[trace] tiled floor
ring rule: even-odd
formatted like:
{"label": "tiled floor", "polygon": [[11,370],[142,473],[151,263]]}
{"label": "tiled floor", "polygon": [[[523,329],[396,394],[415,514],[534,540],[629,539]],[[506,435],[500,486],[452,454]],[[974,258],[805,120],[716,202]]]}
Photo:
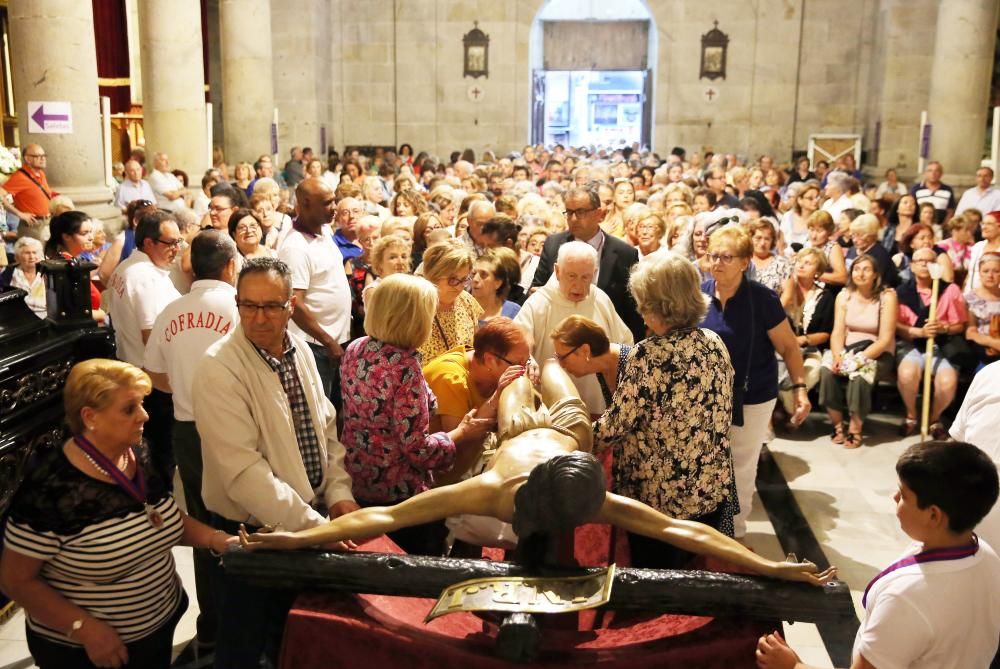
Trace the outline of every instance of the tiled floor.
{"label": "tiled floor", "polygon": [[[849,584],[860,617],[860,598],[866,584],[879,570],[897,557],[908,542],[896,522],[892,497],[896,485],[894,463],[899,454],[917,438],[899,440],[895,435],[896,423],[889,417],[873,416],[866,428],[868,444],[853,452],[829,443],[825,419],[814,413],[805,426],[794,435],[780,435],[769,447],[827,558],[840,569],[840,578]],[[24,639],[23,613],[18,613],[11,621],[0,627],[0,669],[10,669],[33,666]],[[831,663],[815,625],[798,623],[784,628],[786,636],[805,662],[821,667],[830,667]],[[747,542],[755,551],[772,558],[782,558],[782,551],[767,515],[757,498],[748,526]],[[196,601],[194,597],[175,634],[175,651],[179,651],[195,634]],[[193,592],[193,571],[190,549],[176,548],[174,552],[180,574],[189,592]]]}

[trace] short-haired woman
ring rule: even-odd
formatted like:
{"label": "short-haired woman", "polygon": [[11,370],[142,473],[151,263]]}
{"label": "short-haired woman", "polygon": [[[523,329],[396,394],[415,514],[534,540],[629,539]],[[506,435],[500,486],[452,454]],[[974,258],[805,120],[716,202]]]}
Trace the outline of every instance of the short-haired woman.
{"label": "short-haired woman", "polygon": [[47,306],[45,282],[36,265],[42,260],[43,247],[42,242],[36,238],[25,236],[17,240],[14,245],[15,264],[6,267],[0,275],[0,291],[10,288],[18,288],[26,291],[25,302],[35,315],[43,319],[47,317]]}
{"label": "short-haired woman", "polygon": [[[595,449],[613,448],[614,460],[612,491],[645,503],[672,517],[703,522],[732,537],[734,530],[732,522],[735,491],[728,435],[732,416],[733,369],[725,345],[716,333],[697,327],[707,312],[707,299],[700,289],[701,277],[695,266],[683,257],[670,255],[637,265],[628,282],[637,307],[652,335],[633,347],[610,405],[594,426]],[[693,555],[651,539],[629,533],[632,564],[639,567],[676,568],[685,566]],[[691,369],[712,370],[709,374],[691,375]]]}
{"label": "short-haired woman", "polygon": [[[368,335],[354,341],[346,349],[340,366],[344,425],[341,438],[346,449],[345,468],[352,477],[354,497],[361,506],[380,506],[400,502],[433,486],[433,472],[447,469],[453,464],[457,442],[481,442],[492,420],[476,418],[472,411],[450,432],[428,433],[430,418],[436,410],[436,400],[424,378],[417,347],[427,340],[433,327],[438,300],[438,292],[433,284],[422,278],[404,274],[395,274],[383,280],[369,295],[364,327]],[[444,523],[436,522],[390,533],[390,537],[408,553],[440,554],[445,532]]]}
{"label": "short-haired woman", "polygon": [[847,270],[844,249],[835,239],[836,226],[830,214],[825,211],[816,211],[809,218],[807,222],[808,232],[808,246],[819,249],[824,253],[827,263],[827,269],[820,278],[820,281],[837,286],[843,286],[847,280]]}
{"label": "short-haired woman", "polygon": [[433,245],[425,251],[422,275],[438,289],[438,301],[428,338],[418,349],[425,364],[440,354],[457,347],[471,346],[476,327],[484,312],[482,307],[465,289],[470,286],[473,278],[473,257],[471,252],[460,240],[452,238]]}
{"label": "short-haired woman", "polygon": [[606,406],[610,405],[619,380],[624,372],[627,359],[633,346],[629,344],[610,342],[606,332],[598,323],[582,316],[574,315],[566,318],[557,325],[550,335],[553,341],[557,361],[569,374],[577,378],[596,374]]}
{"label": "short-haired woman", "polygon": [[[848,448],[856,448],[861,445],[863,423],[871,409],[871,395],[880,366],[884,368],[892,364],[897,318],[897,298],[894,291],[884,289],[876,259],[869,255],[861,255],[853,263],[846,288],[836,297],[834,325],[830,340],[829,357],[825,357],[820,379],[820,402],[826,409],[833,427],[832,442]],[[845,412],[849,417],[849,434],[844,434]]]}
{"label": "short-haired woman", "polygon": [[93,358],[75,365],[67,378],[64,394],[66,421],[72,436],[59,447],[43,449],[12,502],[0,567],[0,587],[27,611],[27,645],[40,668],[136,666],[167,669],[170,665],[174,630],[188,603],[170,549],[179,544],[221,552],[237,539],[191,518],[177,507],[170,493],[170,482],[161,479],[149,462],[147,449],[142,443],[143,424],[149,419],[141,404],[153,386],[146,372],[124,362]]}
{"label": "short-haired woman", "polygon": [[748,229],[753,247],[752,261],[755,272],[755,280],[769,288],[777,294],[781,293],[784,282],[792,274],[792,265],[787,258],[774,252],[777,245],[777,233],[773,224],[769,218],[761,218],[750,223]]}
{"label": "short-haired woman", "polygon": [[261,219],[258,214],[251,209],[241,208],[233,212],[228,221],[228,228],[229,234],[235,242],[240,255],[246,259],[258,257],[276,257],[276,252],[264,244],[263,230]]}
{"label": "short-haired woman", "polygon": [[480,327],[487,321],[501,316],[513,319],[520,310],[520,305],[506,298],[510,296],[512,287],[519,285],[520,269],[517,254],[509,248],[499,247],[486,250],[474,263],[471,293],[484,311],[478,323]]}
{"label": "short-haired woman", "polygon": [[752,244],[748,234],[740,227],[730,226],[714,231],[710,237],[707,257],[710,261],[712,278],[701,285],[711,301],[703,326],[719,334],[726,346],[735,372],[733,394],[733,417],[730,435],[740,511],[734,520],[736,537],[744,536],[753,497],[759,455],[766,436],[778,389],[777,353],[785,361],[795,394],[795,411],[791,420],[796,425],[805,420],[812,408],[806,392],[802,355],[778,296],[763,285],[744,277],[752,257]]}

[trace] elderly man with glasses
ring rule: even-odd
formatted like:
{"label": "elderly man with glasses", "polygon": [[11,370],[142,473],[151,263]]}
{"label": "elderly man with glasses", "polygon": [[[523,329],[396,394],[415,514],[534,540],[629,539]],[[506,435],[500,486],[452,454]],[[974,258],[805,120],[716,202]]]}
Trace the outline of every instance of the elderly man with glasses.
{"label": "elderly man with glasses", "polygon": [[22,167],[9,177],[0,190],[0,195],[4,207],[18,218],[20,222],[17,228],[17,238],[27,236],[39,239],[43,239],[50,214],[49,209],[49,201],[59,194],[52,190],[47,181],[46,172],[47,156],[45,150],[37,144],[30,144],[25,147]]}
{"label": "elderly man with glasses", "polygon": [[572,188],[565,197],[566,215],[569,230],[549,236],[544,245],[532,282],[533,291],[546,285],[552,274],[557,255],[561,246],[571,241],[579,241],[592,247],[598,255],[598,262],[591,280],[609,298],[617,314],[626,324],[636,341],[645,336],[645,327],[628,290],[628,280],[631,269],[638,261],[638,253],[636,249],[620,239],[607,234],[599,227],[606,214],[596,188]]}
{"label": "elderly man with glasses", "polygon": [[[292,531],[318,527],[330,519],[358,508],[351,491],[353,482],[343,467],[345,450],[337,435],[335,409],[325,394],[316,361],[304,338],[289,327],[302,301],[294,292],[295,279],[287,264],[272,258],[253,258],[244,265],[237,282],[236,301],[241,323],[208,349],[195,372],[192,397],[194,420],[201,439],[203,464],[202,497],[217,529],[272,526]],[[280,644],[280,633],[295,592],[263,589],[224,574],[218,585],[218,612],[223,610],[216,639],[216,667],[257,667],[262,653],[274,660]]]}

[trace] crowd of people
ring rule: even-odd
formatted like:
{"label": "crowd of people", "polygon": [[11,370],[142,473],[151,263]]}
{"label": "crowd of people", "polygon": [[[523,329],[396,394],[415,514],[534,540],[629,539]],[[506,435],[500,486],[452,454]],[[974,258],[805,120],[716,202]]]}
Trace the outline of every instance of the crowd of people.
{"label": "crowd of people", "polygon": [[[320,158],[296,146],[280,171],[269,155],[230,168],[222,158],[194,185],[159,152],[149,170],[140,151],[124,164],[115,203],[124,215],[122,230],[110,238],[83,212],[30,209],[56,201],[44,178],[44,150],[27,146],[24,182],[6,183],[8,262],[0,284],[25,290],[27,306],[43,318],[48,308],[39,262],[44,258],[92,262],[93,320],[114,330],[119,360],[78,365],[64,392],[72,436],[38,475],[68,496],[60,502],[26,486],[14,500],[0,583],[27,608],[32,651],[50,667],[69,660],[113,667],[163,644],[186,605],[168,551],[176,542],[194,546],[199,644],[215,653],[216,667],[255,666],[262,653],[273,657],[292,595],[229,578],[214,556],[241,532],[313,532],[340,517],[379,519],[379,511],[482,476],[498,446],[516,435],[497,423],[504,388],[538,379],[547,362],[560,366],[573,381],[547,426],[572,436],[575,447],[612,460],[610,491],[632,499],[668,520],[626,527],[634,565],[684,569],[701,546],[664,531],[662,522],[693,521],[737,542],[746,534],[761,447],[776,430],[796,430],[821,405],[829,421],[832,444],[860,448],[876,387],[896,384],[904,408],[899,433],[910,436],[919,428],[918,394],[928,355],[933,376],[929,434],[943,441],[962,385],[1000,356],[1000,195],[988,166],[977,171],[977,185],[957,200],[935,161],[909,190],[890,169],[883,184],[866,184],[849,153],[832,166],[800,157],[785,170],[766,155],[745,163],[735,155],[671,153],[666,159],[637,147],[601,150],[530,146],[509,155],[457,153],[444,161],[404,144],[398,150]],[[440,554],[445,546],[514,545],[520,533],[504,513],[417,517],[423,522],[392,528],[391,537],[410,553]],[[166,594],[161,610],[128,616],[129,596],[105,598],[75,581],[82,560],[102,561],[97,579],[112,590],[137,580]],[[807,566],[774,567],[749,558],[734,541],[723,554],[757,570],[808,581]],[[183,487],[187,514],[174,507],[168,489],[176,468]],[[990,508],[984,501],[952,529],[963,536]],[[98,527],[115,545],[96,556],[89,539]],[[130,544],[150,547],[143,561],[119,564]],[[367,534],[359,531],[324,544],[343,550]],[[922,495],[920,475],[900,470],[907,489]],[[168,656],[142,666],[169,666]]]}

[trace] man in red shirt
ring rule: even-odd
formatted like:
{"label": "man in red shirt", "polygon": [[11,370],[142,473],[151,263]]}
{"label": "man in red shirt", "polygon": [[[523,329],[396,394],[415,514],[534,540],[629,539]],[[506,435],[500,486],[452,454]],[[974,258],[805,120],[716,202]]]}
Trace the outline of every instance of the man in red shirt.
{"label": "man in red shirt", "polygon": [[46,156],[44,149],[36,144],[30,144],[25,147],[23,158],[23,166],[6,181],[0,191],[4,207],[19,218],[18,237],[29,236],[41,239],[50,214],[49,209],[49,202],[57,193],[50,189],[45,172]]}

